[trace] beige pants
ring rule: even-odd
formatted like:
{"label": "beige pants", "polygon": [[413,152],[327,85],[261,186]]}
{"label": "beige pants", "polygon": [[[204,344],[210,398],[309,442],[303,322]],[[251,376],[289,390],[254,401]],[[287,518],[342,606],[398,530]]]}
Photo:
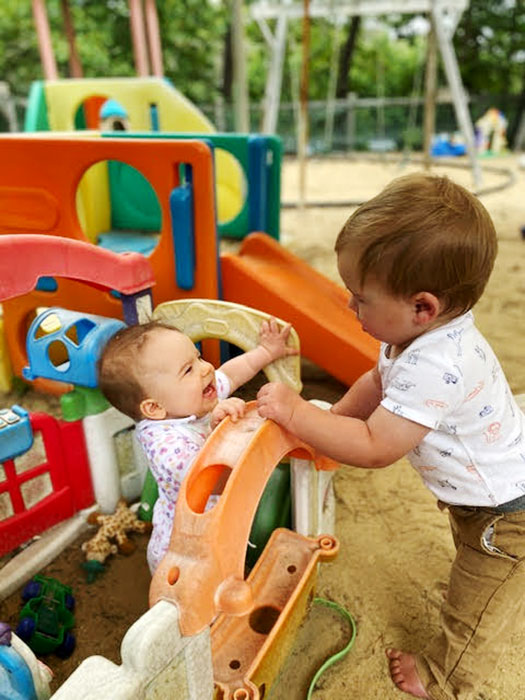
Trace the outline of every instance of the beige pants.
{"label": "beige pants", "polygon": [[525,622],[525,512],[497,514],[466,507],[449,507],[450,521],[456,549],[456,555],[451,571],[448,592],[441,611],[441,632],[415,661],[422,682],[432,700],[466,700],[480,686],[493,670],[513,631]]}

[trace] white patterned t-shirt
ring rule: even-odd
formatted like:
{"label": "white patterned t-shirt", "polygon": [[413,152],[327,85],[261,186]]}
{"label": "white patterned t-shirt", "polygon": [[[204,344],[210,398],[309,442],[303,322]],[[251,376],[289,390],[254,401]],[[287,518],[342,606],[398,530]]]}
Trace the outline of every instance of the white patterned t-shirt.
{"label": "white patterned t-shirt", "polygon": [[495,506],[525,495],[525,419],[514,399],[500,365],[490,346],[475,326],[472,313],[468,312],[444,325],[419,336],[399,355],[392,360],[388,358],[389,346],[382,343],[378,365],[383,391],[382,406],[394,413],[431,429],[419,445],[407,455],[412,465],[419,473],[426,486],[441,500],[452,505]]}
{"label": "white patterned t-shirt", "polygon": [[[155,420],[143,420],[138,423],[136,429],[136,436],[147,456],[150,469],[158,486],[158,497],[154,507],[152,522],[153,528],[147,550],[148,565],[152,574],[167,551],[172,530],[175,506],[182,483],[192,464],[211,432],[210,421],[211,414],[199,418],[193,416],[177,419]],[[223,400],[229,396],[231,390],[229,378],[219,370],[215,371],[217,398]],[[211,505],[212,499],[217,497],[210,496],[207,506]]]}

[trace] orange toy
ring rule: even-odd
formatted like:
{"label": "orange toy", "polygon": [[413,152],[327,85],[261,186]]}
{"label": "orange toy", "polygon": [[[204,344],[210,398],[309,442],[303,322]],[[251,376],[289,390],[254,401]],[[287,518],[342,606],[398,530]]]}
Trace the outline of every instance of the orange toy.
{"label": "orange toy", "polygon": [[[178,604],[180,633],[185,636],[197,634],[211,624],[211,639],[215,683],[221,692],[220,697],[236,700],[255,700],[264,696],[291,648],[297,628],[304,616],[309,597],[315,584],[317,562],[333,558],[338,552],[338,541],[330,535],[309,538],[285,529],[275,530],[248,579],[244,580],[244,562],[249,533],[258,503],[267,481],[276,464],[286,456],[314,461],[317,469],[337,469],[338,464],[320,455],[272,421],[262,419],[258,414],[255,402],[250,402],[243,417],[234,424],[228,417],[215,429],[196,459],[183,483],[178,499],[169,549],[153,576],[150,588],[150,606],[164,599]],[[221,498],[212,509],[205,510],[209,495],[222,490]]]}
{"label": "orange toy", "polygon": [[[218,612],[241,615],[251,611],[254,605],[253,591],[244,578],[244,558],[250,529],[258,503],[268,479],[275,466],[287,455],[314,461],[318,469],[337,469],[339,465],[334,461],[316,454],[314,449],[296,438],[272,421],[266,421],[258,415],[255,402],[249,402],[244,418],[234,424],[227,418],[214,431],[197,457],[184,481],[179,495],[169,549],[154,574],[150,588],[150,606],[162,598],[179,603],[181,634],[186,635],[196,634],[210,624]],[[224,485],[221,498],[211,510],[205,511],[208,496]],[[199,591],[198,600],[194,594]]]}
{"label": "orange toy", "polygon": [[285,319],[293,325],[301,339],[301,353],[344,383],[351,384],[361,375],[376,363],[380,344],[361,329],[360,323],[348,308],[348,293],[281,246],[265,233],[253,233],[244,239],[240,251],[236,254],[222,254],[221,261],[224,299],[256,308]]}
{"label": "orange toy", "polygon": [[292,648],[298,629],[307,611],[307,606],[315,587],[318,562],[329,561],[337,555],[339,547],[336,538],[325,534],[315,539],[304,537],[287,529],[279,529],[274,531],[255,567],[246,581],[253,592],[254,605],[251,611],[241,616],[221,614],[211,627],[211,638],[214,682],[223,693],[222,697],[237,700],[258,700],[264,698]]}
{"label": "orange toy", "polygon": [[[162,210],[162,225],[159,243],[149,258],[156,284],[153,293],[154,304],[173,299],[197,296],[215,299],[219,296],[212,151],[205,143],[198,141],[135,140],[131,143],[121,139],[79,138],[71,139],[62,137],[30,138],[22,136],[5,136],[0,138],[0,233],[41,233],[87,241],[80,226],[75,203],[78,185],[85,171],[94,163],[107,160],[124,161],[138,170],[148,179],[157,194]],[[4,324],[9,351],[15,374],[20,375],[26,360],[23,345],[27,328],[36,307],[55,306],[112,317],[122,318],[121,303],[109,293],[69,279],[60,279],[57,291],[35,291],[6,302],[4,306]],[[205,203],[194,208],[195,254],[195,284],[192,290],[181,290],[176,283],[175,261],[176,257],[172,235],[172,219],[169,208],[170,193],[180,185],[179,164],[189,164],[192,169],[192,178],[195,201]]]}

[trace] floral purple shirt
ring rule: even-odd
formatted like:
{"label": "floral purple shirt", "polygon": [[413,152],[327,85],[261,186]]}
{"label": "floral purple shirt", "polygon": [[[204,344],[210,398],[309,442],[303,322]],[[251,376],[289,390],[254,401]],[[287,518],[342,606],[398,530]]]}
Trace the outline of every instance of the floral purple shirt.
{"label": "floral purple shirt", "polygon": [[[175,506],[182,483],[195,459],[211,432],[210,423],[210,413],[200,419],[193,415],[186,418],[161,420],[142,420],[136,426],[136,436],[148,458],[149,466],[158,486],[159,494],[153,510],[153,529],[147,551],[148,564],[152,575],[167,550],[172,530]],[[218,369],[215,373],[218,400],[223,400],[230,395],[230,382],[225,374]],[[208,507],[212,505],[210,497]]]}

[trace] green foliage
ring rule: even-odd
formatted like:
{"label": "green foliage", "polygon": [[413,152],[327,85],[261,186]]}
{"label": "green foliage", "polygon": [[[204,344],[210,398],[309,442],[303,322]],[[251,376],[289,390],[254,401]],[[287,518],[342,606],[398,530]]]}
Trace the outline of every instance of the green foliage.
{"label": "green foliage", "polygon": [[218,67],[221,63],[221,53],[223,49],[223,38],[226,31],[227,12],[224,6],[210,3],[205,0],[165,0],[157,3],[158,7],[165,73],[179,90],[196,103],[211,103],[219,90],[221,77]]}
{"label": "green foliage", "polygon": [[[211,102],[218,87],[217,72],[215,63],[222,49],[222,39],[225,29],[226,8],[203,0],[163,0],[157,3],[165,70],[165,74],[188,98],[197,102]],[[127,0],[70,0],[70,7],[76,35],[76,46],[86,77],[134,76],[135,71]],[[31,81],[43,78],[36,34],[30,3],[26,0],[16,0],[9,3],[1,3],[0,14],[0,76],[9,83],[13,94],[27,96]],[[58,71],[61,77],[68,77],[68,51],[59,0],[46,0],[47,12]]]}
{"label": "green foliage", "polygon": [[[165,74],[182,93],[199,105],[210,105],[221,90],[224,40],[231,14],[229,0],[157,0]],[[525,2],[521,0],[472,0],[456,32],[455,45],[464,82],[470,93],[519,94],[524,88],[525,37]],[[405,96],[422,91],[416,79],[422,77],[426,40],[411,32],[409,16],[398,15],[383,18],[384,29],[370,30],[363,21],[347,83],[360,97]],[[127,0],[69,0],[76,36],[77,48],[86,77],[133,76],[135,71]],[[11,0],[0,3],[0,78],[8,82],[13,93],[23,97],[27,96],[31,82],[43,78],[30,0]],[[335,60],[333,50],[337,36],[333,22],[313,18],[310,27],[309,95],[312,100],[326,100],[331,67]],[[246,25],[246,55],[250,97],[254,104],[263,99],[270,52],[258,26],[253,20]],[[281,99],[288,102],[297,96],[301,66],[302,21],[290,21]],[[68,77],[68,50],[59,0],[47,0],[46,4],[59,75]],[[270,29],[275,30],[275,21],[268,21]],[[248,0],[245,10],[248,18]]]}
{"label": "green foliage", "polygon": [[21,0],[9,3],[2,3],[0,10],[0,75],[2,79],[8,82],[12,91],[20,96],[26,96],[31,81],[41,77],[39,56],[36,36],[31,13],[31,3]]}
{"label": "green foliage", "polygon": [[424,42],[420,37],[414,43],[401,38],[393,42],[386,32],[375,33],[364,36],[357,48],[351,72],[351,82],[353,89],[360,97],[391,96],[409,96],[413,94],[417,76],[424,68],[425,55]]}
{"label": "green foliage", "polygon": [[525,3],[521,0],[472,0],[463,16],[456,33],[454,42],[462,72],[462,78],[467,89],[472,93],[515,94],[520,92],[523,88],[525,61]]}

